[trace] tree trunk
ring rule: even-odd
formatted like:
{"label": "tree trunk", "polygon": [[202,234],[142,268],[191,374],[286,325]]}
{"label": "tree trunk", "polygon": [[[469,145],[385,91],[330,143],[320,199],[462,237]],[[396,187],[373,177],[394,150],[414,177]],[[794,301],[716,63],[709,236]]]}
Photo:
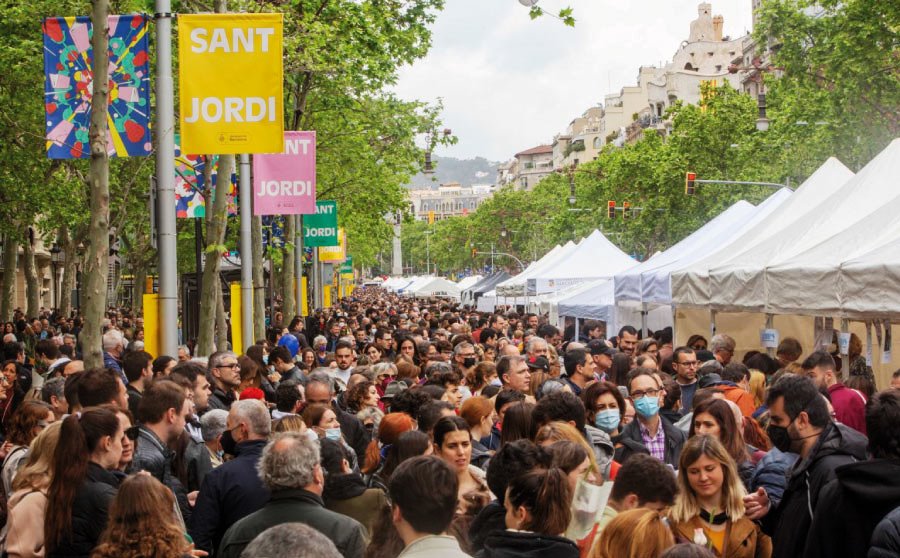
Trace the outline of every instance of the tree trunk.
{"label": "tree trunk", "polygon": [[225,311],[222,281],[220,280],[216,282],[216,333],[215,337],[217,350],[228,350],[228,325]]}
{"label": "tree trunk", "polygon": [[34,230],[29,226],[26,230],[26,240],[23,246],[23,264],[26,287],[26,316],[30,318],[39,316],[41,304],[41,290],[36,269],[34,249]]}
{"label": "tree trunk", "polygon": [[220,282],[219,275],[221,259],[221,246],[224,242],[227,214],[227,196],[231,178],[235,164],[235,157],[231,155],[220,155],[218,162],[216,185],[210,190],[212,201],[208,197],[206,203],[207,221],[206,242],[202,283],[202,291],[200,303],[197,356],[209,356],[213,351],[216,325],[217,292],[216,283]]}
{"label": "tree trunk", "polygon": [[146,291],[146,281],[147,275],[146,268],[143,264],[143,262],[137,262],[133,275],[133,299],[132,304],[134,312],[142,312],[143,308],[143,296]]}
{"label": "tree trunk", "polygon": [[282,283],[283,299],[282,310],[285,321],[289,322],[296,313],[295,302],[296,297],[294,284],[295,274],[294,266],[295,260],[294,254],[295,250],[295,219],[293,215],[285,215],[284,220],[285,224],[284,229],[284,242],[282,250]]}
{"label": "tree trunk", "polygon": [[256,216],[252,218],[251,228],[252,252],[253,312],[254,340],[265,338],[265,287],[263,263],[264,255],[262,241],[262,222],[261,217]]}
{"label": "tree trunk", "polygon": [[106,305],[109,249],[109,163],[107,150],[108,138],[107,118],[108,110],[108,29],[109,0],[92,0],[93,7],[91,16],[93,28],[92,43],[93,56],[92,111],[89,135],[91,151],[89,182],[91,215],[85,263],[84,308],[84,325],[81,335],[85,369],[103,365],[102,342],[102,321]]}
{"label": "tree trunk", "polygon": [[3,269],[2,284],[0,284],[0,320],[4,321],[10,321],[15,307],[15,296],[18,244],[17,240],[13,234],[5,234],[3,241]]}

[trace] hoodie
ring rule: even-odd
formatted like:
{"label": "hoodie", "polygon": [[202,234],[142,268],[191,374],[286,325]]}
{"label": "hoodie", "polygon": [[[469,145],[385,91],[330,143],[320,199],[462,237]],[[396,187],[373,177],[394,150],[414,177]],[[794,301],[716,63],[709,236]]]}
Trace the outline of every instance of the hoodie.
{"label": "hoodie", "polygon": [[585,425],[586,438],[593,448],[596,460],[605,480],[609,480],[611,476],[610,472],[615,452],[615,447],[609,435],[600,429],[590,425]]}
{"label": "hoodie", "polygon": [[773,558],[795,558],[803,555],[819,497],[826,486],[837,477],[835,471],[838,467],[866,459],[867,438],[851,428],[839,424],[831,423],[824,428],[809,455],[796,463],[788,473],[787,485],[781,502],[778,508],[769,512],[763,519],[763,528],[773,539]]}
{"label": "hoodie", "polygon": [[900,460],[876,459],[841,466],[835,470],[836,478],[827,485],[819,497],[804,555],[810,557],[862,556],[866,553],[875,528],[885,516],[900,505]]}
{"label": "hoodie", "polygon": [[492,534],[486,539],[483,550],[475,556],[479,558],[579,558],[579,549],[574,542],[564,537],[521,531],[511,531],[507,530]]}

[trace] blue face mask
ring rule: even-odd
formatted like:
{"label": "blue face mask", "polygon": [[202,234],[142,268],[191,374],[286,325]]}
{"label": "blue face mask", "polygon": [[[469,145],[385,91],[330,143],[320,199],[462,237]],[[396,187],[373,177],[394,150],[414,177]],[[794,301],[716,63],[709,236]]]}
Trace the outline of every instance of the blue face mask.
{"label": "blue face mask", "polygon": [[596,414],[594,422],[596,427],[607,433],[611,433],[618,428],[621,418],[618,409],[608,409],[599,412]]}
{"label": "blue face mask", "polygon": [[634,404],[636,412],[645,418],[649,418],[658,414],[659,410],[659,400],[658,396],[645,396],[634,401]]}
{"label": "blue face mask", "polygon": [[337,441],[341,440],[341,431],[339,427],[337,428],[332,428],[326,429],[325,433],[325,437],[330,440]]}
{"label": "blue face mask", "polygon": [[268,364],[269,356],[268,354],[264,354],[262,357],[264,364]]}

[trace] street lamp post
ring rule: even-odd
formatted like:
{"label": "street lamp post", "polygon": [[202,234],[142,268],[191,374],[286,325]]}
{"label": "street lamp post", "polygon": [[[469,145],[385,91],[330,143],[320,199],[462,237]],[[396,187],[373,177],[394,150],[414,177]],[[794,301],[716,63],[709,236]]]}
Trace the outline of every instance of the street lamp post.
{"label": "street lamp post", "polygon": [[53,243],[50,249],[51,257],[51,271],[52,275],[51,298],[51,304],[54,309],[56,309],[58,305],[58,301],[59,297],[57,291],[58,291],[57,274],[57,268],[60,261],[60,255],[62,251],[57,243]]}
{"label": "street lamp post", "polygon": [[433,233],[433,231],[425,231],[426,241],[426,276],[430,274],[430,269],[431,271],[430,264],[430,237]]}

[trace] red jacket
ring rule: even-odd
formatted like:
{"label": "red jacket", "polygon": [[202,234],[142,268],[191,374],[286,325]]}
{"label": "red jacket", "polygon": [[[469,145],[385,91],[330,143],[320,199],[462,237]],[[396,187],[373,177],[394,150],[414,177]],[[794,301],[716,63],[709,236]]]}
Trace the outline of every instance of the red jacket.
{"label": "red jacket", "polygon": [[839,382],[832,385],[828,388],[837,421],[866,435],[865,412],[866,398],[862,393],[857,390],[847,387]]}

